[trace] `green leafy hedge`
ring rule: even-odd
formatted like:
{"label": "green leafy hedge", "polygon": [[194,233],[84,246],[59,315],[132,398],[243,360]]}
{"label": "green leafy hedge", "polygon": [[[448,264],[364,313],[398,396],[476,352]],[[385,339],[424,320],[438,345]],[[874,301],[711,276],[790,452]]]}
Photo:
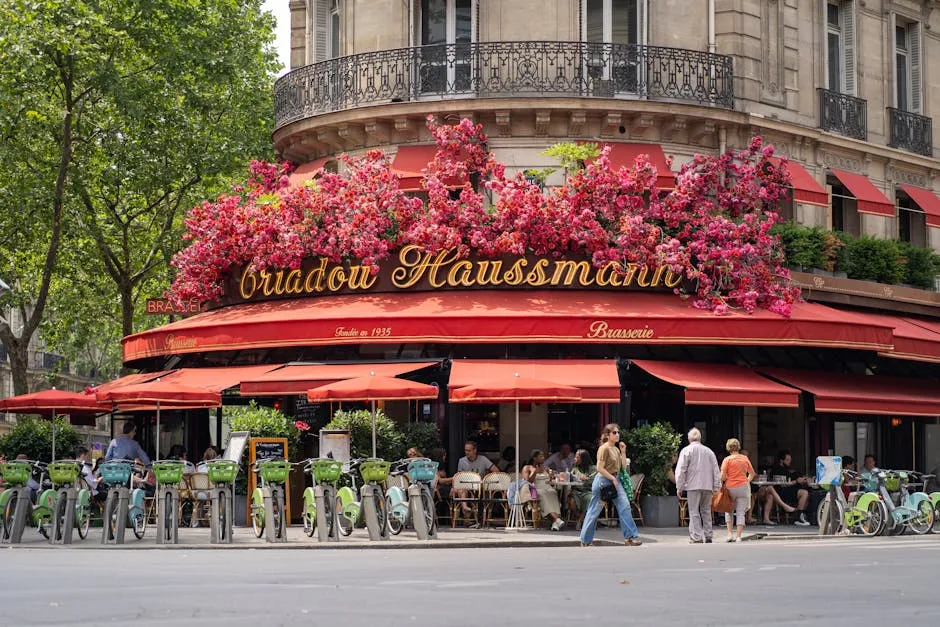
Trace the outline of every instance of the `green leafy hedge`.
{"label": "green leafy hedge", "polygon": [[[0,451],[7,459],[14,460],[18,454],[25,454],[29,460],[52,461],[52,421],[33,417],[25,417],[20,419],[5,436],[0,436]],[[56,459],[72,458],[76,447],[85,440],[65,418],[57,418],[55,422]]]}
{"label": "green leafy hedge", "polygon": [[774,226],[774,231],[779,237],[788,265],[832,271],[845,272],[848,278],[890,284],[904,283],[925,290],[934,289],[936,277],[940,271],[940,257],[930,248],[922,248],[897,240],[888,240],[864,236],[857,238],[847,233],[829,231],[820,227],[809,227],[790,222]]}
{"label": "green leafy hedge", "polygon": [[681,436],[670,423],[659,422],[633,428],[627,432],[627,455],[631,460],[631,473],[645,473],[643,493],[652,496],[667,496],[668,473],[672,456],[678,449],[681,442]]}

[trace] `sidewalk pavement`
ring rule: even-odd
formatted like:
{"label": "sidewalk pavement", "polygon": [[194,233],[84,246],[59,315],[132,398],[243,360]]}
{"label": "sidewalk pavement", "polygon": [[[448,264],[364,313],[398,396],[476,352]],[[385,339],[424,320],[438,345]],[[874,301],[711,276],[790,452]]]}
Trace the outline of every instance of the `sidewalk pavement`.
{"label": "sidewalk pavement", "polygon": [[[206,527],[194,529],[186,528],[179,529],[179,545],[157,545],[155,526],[149,525],[142,540],[137,540],[131,531],[126,531],[125,544],[106,546],[100,544],[102,528],[92,528],[84,541],[73,533],[73,544],[66,546],[51,546],[34,528],[26,529],[21,545],[0,545],[0,548],[43,549],[139,549],[143,548],[171,550],[178,549],[367,549],[371,548],[398,549],[510,547],[557,547],[576,546],[580,544],[577,531],[569,528],[559,532],[544,530],[532,530],[510,531],[500,528],[477,530],[445,527],[440,529],[437,540],[419,542],[412,531],[406,529],[399,536],[390,536],[389,540],[370,542],[365,529],[356,529],[351,536],[342,538],[335,542],[320,543],[316,536],[308,538],[299,525],[288,527],[286,543],[272,543],[256,538],[251,528],[236,526],[231,545],[209,543],[210,531]],[[770,528],[755,526],[746,528],[744,538],[749,541],[821,538],[816,527],[783,526]],[[687,528],[660,528],[640,527],[641,540],[648,545],[684,544],[688,542]],[[617,528],[599,527],[595,537],[595,545],[622,546],[622,536]],[[715,530],[715,542],[723,542],[727,534],[723,527]]]}

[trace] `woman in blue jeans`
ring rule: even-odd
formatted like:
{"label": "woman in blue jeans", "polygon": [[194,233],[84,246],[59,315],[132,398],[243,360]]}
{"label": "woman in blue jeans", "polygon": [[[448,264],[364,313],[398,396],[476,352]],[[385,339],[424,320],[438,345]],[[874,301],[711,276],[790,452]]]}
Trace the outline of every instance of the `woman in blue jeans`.
{"label": "woman in blue jeans", "polygon": [[597,453],[597,474],[593,482],[591,499],[583,524],[580,538],[582,546],[588,546],[592,544],[598,518],[602,508],[601,491],[605,486],[616,485],[617,495],[613,502],[617,510],[625,545],[632,546],[641,545],[637,528],[633,520],[629,499],[617,476],[621,468],[626,467],[626,445],[620,442],[620,427],[615,424],[609,424],[604,428],[601,438],[602,443]]}

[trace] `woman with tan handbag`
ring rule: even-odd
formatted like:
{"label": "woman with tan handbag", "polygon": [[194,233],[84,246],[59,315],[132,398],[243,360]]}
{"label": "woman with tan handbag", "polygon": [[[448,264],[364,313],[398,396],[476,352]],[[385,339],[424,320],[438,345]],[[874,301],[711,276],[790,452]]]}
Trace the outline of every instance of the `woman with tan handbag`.
{"label": "woman with tan handbag", "polygon": [[726,448],[729,454],[721,463],[720,477],[724,486],[729,492],[734,501],[734,517],[737,527],[737,534],[734,535],[732,513],[726,513],[725,517],[728,530],[728,542],[740,542],[745,524],[745,516],[750,504],[750,482],[757,477],[749,459],[745,456],[740,454],[740,441],[733,438],[727,441]]}

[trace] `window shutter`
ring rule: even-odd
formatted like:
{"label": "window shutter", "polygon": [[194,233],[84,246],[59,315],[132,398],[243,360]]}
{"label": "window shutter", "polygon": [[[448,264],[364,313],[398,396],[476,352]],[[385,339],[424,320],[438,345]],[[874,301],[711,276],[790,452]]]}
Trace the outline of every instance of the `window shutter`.
{"label": "window shutter", "polygon": [[844,64],[844,93],[851,95],[856,95],[857,85],[856,27],[855,10],[855,0],[844,0],[841,5],[842,13],[842,33]]}
{"label": "window shutter", "polygon": [[828,4],[827,0],[820,0],[819,5],[821,10],[820,14],[820,26],[822,37],[821,41],[822,61],[822,77],[821,85],[826,88],[831,90],[839,88],[829,83],[828,44],[828,31],[827,12]]}
{"label": "window shutter", "polygon": [[471,6],[471,18],[472,22],[471,27],[471,41],[475,43],[480,41],[480,4],[479,0],[473,0]]}
{"label": "window shutter", "polygon": [[921,23],[912,23],[909,27],[909,49],[911,73],[910,79],[911,83],[911,110],[916,113],[922,113],[922,72],[921,49]]}
{"label": "window shutter", "polygon": [[329,13],[329,0],[314,0],[314,58],[314,62],[320,62],[328,59],[328,35]]}
{"label": "window shutter", "polygon": [[648,45],[648,0],[639,0],[637,4],[637,9],[638,13],[637,20],[638,27],[637,42],[640,45]]}
{"label": "window shutter", "polygon": [[892,106],[897,108],[901,99],[898,93],[898,81],[897,50],[896,27],[897,25],[896,14],[892,12],[888,18],[889,40],[889,55],[890,75],[893,86],[892,91],[893,97],[892,102]]}

